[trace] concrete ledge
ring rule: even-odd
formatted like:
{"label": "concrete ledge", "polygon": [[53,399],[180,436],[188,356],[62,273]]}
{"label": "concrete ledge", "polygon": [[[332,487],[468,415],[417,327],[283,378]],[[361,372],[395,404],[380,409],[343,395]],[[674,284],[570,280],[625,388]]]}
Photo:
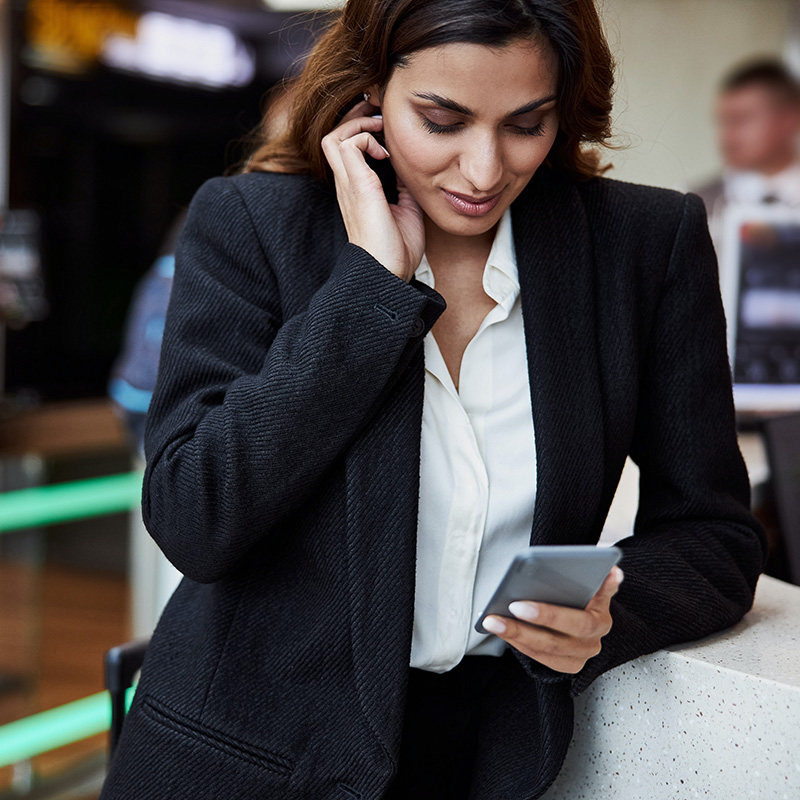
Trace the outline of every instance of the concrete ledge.
{"label": "concrete ledge", "polygon": [[632,800],[640,798],[706,798],[729,800],[744,798],[795,800],[800,797],[800,588],[762,575],[758,585],[754,607],[739,624],[719,634],[642,657],[603,674],[576,702],[575,734],[560,776],[542,800]]}

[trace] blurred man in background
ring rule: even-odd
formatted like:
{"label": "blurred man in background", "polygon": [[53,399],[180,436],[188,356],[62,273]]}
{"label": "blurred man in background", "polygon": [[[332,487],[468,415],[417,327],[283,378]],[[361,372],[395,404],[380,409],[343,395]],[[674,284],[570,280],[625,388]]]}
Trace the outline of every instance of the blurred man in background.
{"label": "blurred man in background", "polygon": [[724,165],[723,176],[695,190],[704,199],[710,215],[716,215],[729,203],[776,203],[800,207],[800,153],[797,146],[800,133],[800,84],[779,60],[763,59],[740,66],[724,79],[717,101],[716,114],[718,141]]}
{"label": "blurred man in background", "polygon": [[[780,60],[769,58],[750,62],[736,68],[723,80],[717,97],[715,113],[718,143],[723,163],[722,177],[693,190],[704,199],[708,213],[709,226],[719,260],[721,289],[728,319],[729,344],[735,384],[787,388],[800,385],[800,316],[797,301],[800,291],[800,265],[797,261],[797,245],[800,226],[800,83]],[[769,409],[780,397],[794,409],[795,395],[768,394],[758,390],[746,396],[740,391],[736,394],[737,410]]]}
{"label": "blurred man in background", "polygon": [[718,143],[723,163],[722,175],[717,179],[693,189],[705,202],[709,219],[709,226],[719,260],[720,280],[729,318],[735,314],[735,295],[730,287],[738,285],[736,258],[736,243],[731,240],[727,222],[743,209],[767,205],[774,208],[795,209],[800,220],[800,83],[778,58],[762,58],[739,65],[721,81],[715,109]]}

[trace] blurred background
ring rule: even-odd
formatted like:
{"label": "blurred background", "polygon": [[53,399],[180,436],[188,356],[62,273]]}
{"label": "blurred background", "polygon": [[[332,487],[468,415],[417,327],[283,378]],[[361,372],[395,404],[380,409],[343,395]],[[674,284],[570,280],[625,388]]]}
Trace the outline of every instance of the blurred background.
{"label": "blurred background", "polygon": [[[0,0],[0,797],[96,798],[107,757],[108,701],[104,689],[103,656],[110,647],[148,636],[179,576],[161,557],[140,523],[142,427],[157,367],[161,330],[172,278],[172,247],[188,202],[203,181],[233,168],[245,157],[277,83],[296,71],[336,2],[233,0]],[[614,119],[618,149],[607,152],[611,178],[699,192],[706,202],[721,269],[743,450],[754,486],[754,503],[773,537],[772,574],[800,583],[800,486],[796,482],[800,434],[770,435],[772,421],[794,420],[800,410],[800,122],[800,3],[796,0],[598,0],[618,66]],[[637,497],[635,466],[628,466],[603,539],[613,541],[631,532]]]}

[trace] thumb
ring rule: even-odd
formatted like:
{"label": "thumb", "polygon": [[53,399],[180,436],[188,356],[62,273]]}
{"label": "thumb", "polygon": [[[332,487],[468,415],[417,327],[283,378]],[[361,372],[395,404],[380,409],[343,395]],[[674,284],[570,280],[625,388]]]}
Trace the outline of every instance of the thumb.
{"label": "thumb", "polygon": [[615,566],[609,573],[596,593],[587,606],[585,610],[594,610],[606,608],[609,604],[612,597],[616,594],[623,579],[624,575],[619,566]]}

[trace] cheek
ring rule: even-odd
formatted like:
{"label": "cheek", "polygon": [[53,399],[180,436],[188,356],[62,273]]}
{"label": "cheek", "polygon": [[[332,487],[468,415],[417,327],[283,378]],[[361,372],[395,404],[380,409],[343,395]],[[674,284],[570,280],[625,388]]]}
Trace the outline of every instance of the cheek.
{"label": "cheek", "polygon": [[555,115],[546,120],[544,132],[541,136],[526,136],[513,140],[507,152],[507,164],[510,171],[523,178],[529,178],[546,159],[554,144],[558,133],[558,119]]}
{"label": "cheek", "polygon": [[749,124],[742,132],[739,143],[751,150],[761,149],[764,141],[764,130],[762,126],[758,124]]}
{"label": "cheek", "polygon": [[418,182],[420,177],[434,175],[444,171],[452,159],[452,149],[448,144],[445,137],[431,134],[424,130],[420,126],[404,120],[385,122],[385,136],[387,148],[391,154],[391,161],[400,178],[409,186]]}
{"label": "cheek", "polygon": [[521,177],[530,177],[546,158],[553,144],[555,137],[530,137],[533,141],[515,144],[508,156],[507,164],[511,172]]}

